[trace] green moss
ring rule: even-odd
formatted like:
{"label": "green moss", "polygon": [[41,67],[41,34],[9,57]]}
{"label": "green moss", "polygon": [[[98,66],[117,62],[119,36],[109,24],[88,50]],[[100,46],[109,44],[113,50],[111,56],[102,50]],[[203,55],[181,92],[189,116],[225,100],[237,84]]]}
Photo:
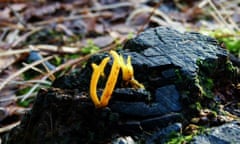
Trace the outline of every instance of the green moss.
{"label": "green moss", "polygon": [[168,141],[167,140],[166,144],[180,144],[187,143],[191,141],[194,135],[193,134],[191,135],[184,135],[181,133],[174,133],[169,136],[170,137]]}
{"label": "green moss", "polygon": [[197,75],[195,79],[195,86],[196,84],[199,88],[201,93],[201,95],[199,95],[207,98],[212,99],[214,98],[214,92],[213,94],[214,88],[219,87],[219,85],[223,85],[229,83],[234,83],[234,80],[235,82],[237,76],[236,73],[236,69],[229,60],[215,60],[209,59],[207,60],[198,60],[197,63],[199,67],[199,70]]}
{"label": "green moss", "polygon": [[198,111],[200,111],[202,108],[202,106],[200,102],[195,102],[195,103],[190,105],[190,108],[195,109]]}
{"label": "green moss", "polygon": [[213,90],[214,86],[214,82],[213,79],[210,78],[206,76],[200,76],[199,79],[199,86],[201,91],[201,95],[210,99],[212,99],[214,97]]}
{"label": "green moss", "polygon": [[115,49],[118,50],[122,50],[123,46],[123,42],[122,44],[121,40],[117,39],[114,40],[115,45]]}
{"label": "green moss", "polygon": [[215,91],[219,89],[220,88],[233,84],[237,82],[237,70],[227,58],[228,57],[221,57],[223,58],[215,59],[207,59],[203,60],[199,59],[197,61],[198,69],[197,74],[193,77],[187,76],[183,74],[179,69],[175,70],[175,73],[177,77],[176,84],[181,92],[182,97],[181,97],[183,102],[185,105],[188,112],[186,113],[196,114],[202,109],[206,108],[212,110],[216,109],[217,106],[218,108],[219,103],[215,98]]}
{"label": "green moss", "polygon": [[214,31],[210,30],[200,30],[200,33],[202,33],[209,36],[216,38],[219,42],[223,42],[227,49],[232,53],[237,56],[239,56],[240,54],[240,38],[238,36],[240,33],[240,31],[231,31],[227,29],[218,29]]}
{"label": "green moss", "polygon": [[28,108],[30,105],[31,104],[33,104],[34,100],[34,98],[31,98],[23,101],[19,101],[16,103],[20,106]]}
{"label": "green moss", "polygon": [[134,34],[135,33],[131,32],[129,34],[128,32],[127,39],[129,40],[134,38]]}
{"label": "green moss", "polygon": [[94,40],[87,40],[87,45],[81,49],[81,53],[86,54],[91,54],[97,52],[100,48],[95,45],[93,41]]}
{"label": "green moss", "polygon": [[182,83],[183,81],[183,77],[179,69],[175,69],[175,73],[177,77],[176,83]]}
{"label": "green moss", "polygon": [[168,136],[168,141],[164,144],[183,144],[188,143],[192,140],[194,136],[206,133],[209,130],[207,129],[206,128],[201,126],[197,126],[197,128],[190,134],[183,134],[183,132],[177,132],[173,133]]}

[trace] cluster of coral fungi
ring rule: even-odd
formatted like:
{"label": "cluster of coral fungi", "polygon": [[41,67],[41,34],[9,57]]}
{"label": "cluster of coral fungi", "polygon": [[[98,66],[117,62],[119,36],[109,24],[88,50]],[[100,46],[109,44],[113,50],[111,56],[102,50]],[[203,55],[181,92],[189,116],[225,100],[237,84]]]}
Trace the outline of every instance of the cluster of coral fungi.
{"label": "cluster of coral fungi", "polygon": [[113,62],[110,73],[101,97],[100,96],[100,101],[97,95],[97,86],[100,76],[104,76],[104,70],[106,66],[110,59],[110,57],[106,57],[102,60],[100,64],[98,65],[94,63],[92,64],[93,72],[91,77],[90,86],[90,96],[96,108],[99,108],[107,106],[110,99],[113,91],[115,87],[119,74],[121,68],[122,74],[122,78],[125,83],[130,83],[133,88],[144,88],[144,86],[134,79],[134,72],[133,67],[131,63],[131,57],[129,56],[128,55],[127,62],[126,64],[123,58],[123,56],[119,55],[118,54],[118,53],[114,51],[110,51],[110,53],[113,58]]}

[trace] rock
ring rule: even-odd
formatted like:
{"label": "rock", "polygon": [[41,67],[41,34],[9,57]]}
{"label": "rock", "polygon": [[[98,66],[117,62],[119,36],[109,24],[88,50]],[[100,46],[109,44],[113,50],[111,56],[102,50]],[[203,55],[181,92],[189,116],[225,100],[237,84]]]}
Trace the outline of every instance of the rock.
{"label": "rock", "polygon": [[137,142],[135,142],[131,136],[127,136],[125,137],[121,137],[117,138],[111,142],[113,143],[111,144],[137,144]]}
{"label": "rock", "polygon": [[199,135],[194,137],[192,141],[191,140],[191,144],[235,144],[240,143],[240,134],[239,136],[240,130],[240,122],[232,122],[216,127],[212,128],[205,134]]}
{"label": "rock", "polygon": [[169,111],[173,112],[177,112],[181,110],[182,108],[180,101],[180,96],[178,92],[178,91],[174,85],[166,85],[168,86],[161,87],[156,89],[155,98],[156,96],[156,102],[160,103],[164,107],[168,109]]}
{"label": "rock", "polygon": [[151,130],[155,130],[156,128],[160,128],[167,127],[165,126],[173,123],[184,121],[183,120],[183,118],[181,114],[177,113],[170,113],[159,117],[144,119],[146,120],[142,120],[140,124],[144,131],[145,129],[147,131]]}
{"label": "rock", "polygon": [[[144,83],[150,89],[155,89],[159,87],[171,84],[176,84],[177,81],[181,81],[178,86],[185,91],[189,91],[192,95],[198,96],[204,96],[211,97],[211,87],[207,87],[206,79],[212,79],[220,81],[216,83],[223,83],[227,81],[236,82],[236,69],[234,69],[231,63],[229,63],[227,51],[219,46],[218,42],[214,39],[197,33],[183,33],[164,27],[160,27],[147,30],[125,44],[124,48],[129,50],[129,52],[124,52],[125,55],[132,55],[132,61],[135,71],[136,79]],[[194,101],[200,98],[193,97]]]}
{"label": "rock", "polygon": [[153,134],[147,138],[146,139],[145,143],[148,144],[152,144],[157,143],[161,144],[166,143],[167,139],[168,136],[174,133],[181,132],[182,126],[182,124],[180,123],[175,123],[173,124],[168,126],[158,131],[157,131]]}
{"label": "rock", "polygon": [[[234,115],[240,117],[240,110],[239,99],[238,101],[230,102],[224,109]],[[240,93],[240,88],[239,91]]]}
{"label": "rock", "polygon": [[127,102],[117,102],[117,101],[110,104],[111,109],[114,111],[116,111],[124,115],[139,117],[157,116],[159,116],[167,113],[171,111],[164,107],[160,104],[158,103],[154,103],[148,104],[144,102],[133,102],[135,103]]}
{"label": "rock", "polygon": [[123,101],[128,102],[126,101],[130,102],[143,101],[150,101],[151,95],[149,92],[144,89],[140,89],[126,88],[116,88],[113,93],[112,96],[112,101]]}
{"label": "rock", "polygon": [[170,124],[183,121],[183,118],[181,114],[177,113],[170,113],[165,115],[152,118],[146,118],[141,120],[129,121],[125,122],[123,118],[122,122],[120,119],[119,122],[119,130],[124,132],[125,133],[132,135],[138,133],[142,131],[153,131],[160,128],[163,128]]}
{"label": "rock", "polygon": [[[161,28],[154,28],[144,32],[139,35],[138,37],[127,42],[124,49],[129,49],[133,55],[138,55],[138,57],[143,57],[148,58],[141,62],[141,65],[145,65],[149,67],[149,68],[153,67],[166,66],[172,65],[178,67],[185,73],[192,76],[196,75],[197,69],[198,68],[197,64],[197,60],[227,58],[227,52],[219,46],[217,41],[215,39],[202,35],[198,33],[181,33],[177,31],[167,28],[159,27]],[[139,63],[140,61],[134,61],[133,59],[133,63]],[[139,52],[136,54],[135,52]]]}
{"label": "rock", "polygon": [[[165,86],[157,89],[155,94],[155,98],[154,102],[150,103],[142,102],[123,102],[115,101],[110,104],[110,108],[114,111],[116,111],[122,114],[128,115],[141,117],[158,116],[166,114],[173,112],[178,112],[182,109],[179,99],[180,101],[180,96],[174,85],[168,85],[170,86]],[[123,93],[122,95],[124,96],[125,94]]]}

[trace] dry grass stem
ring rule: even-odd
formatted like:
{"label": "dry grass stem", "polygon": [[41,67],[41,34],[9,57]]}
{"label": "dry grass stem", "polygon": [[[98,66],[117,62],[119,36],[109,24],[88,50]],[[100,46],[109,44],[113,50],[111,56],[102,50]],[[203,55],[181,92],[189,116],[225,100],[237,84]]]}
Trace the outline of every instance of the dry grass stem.
{"label": "dry grass stem", "polygon": [[[135,17],[139,14],[144,13],[152,13],[152,11],[154,11],[153,14],[160,17],[167,23],[169,24],[167,25],[174,25],[175,23],[170,17],[161,11],[153,8],[148,7],[145,7],[137,9],[130,14],[126,21],[126,24],[129,25],[131,24],[131,22],[134,18]],[[150,16],[152,16],[151,14]]]}
{"label": "dry grass stem", "polygon": [[[40,85],[40,83],[35,84],[26,94],[25,94],[21,96],[18,96],[17,99],[21,99],[21,101],[23,101],[30,97],[30,96],[34,94],[33,93]],[[43,79],[41,80],[45,80],[47,79]],[[46,76],[46,78],[47,78],[47,77]],[[35,94],[35,96],[36,96],[36,95]]]}
{"label": "dry grass stem", "polygon": [[108,13],[96,13],[92,14],[78,15],[73,15],[66,17],[61,17],[63,16],[59,17],[53,18],[52,19],[39,22],[32,24],[37,27],[37,26],[41,26],[54,23],[61,23],[61,22],[74,20],[86,18],[98,17],[102,17],[107,16],[110,14]]}
{"label": "dry grass stem", "polygon": [[76,47],[61,46],[49,45],[45,44],[42,44],[38,45],[33,45],[31,46],[35,48],[33,49],[40,50],[48,51],[52,52],[65,53],[75,53],[79,52],[80,49]]}
{"label": "dry grass stem", "polygon": [[31,51],[31,49],[27,48],[23,49],[21,49],[13,50],[3,51],[0,53],[0,57],[8,56],[13,55],[25,53],[27,53]]}
{"label": "dry grass stem", "polygon": [[3,127],[1,128],[0,129],[0,134],[10,131],[10,130],[19,125],[20,125],[20,121],[18,121],[16,122],[11,124]]}
{"label": "dry grass stem", "polygon": [[26,33],[13,43],[11,44],[11,48],[15,47],[20,43],[24,41],[30,36],[35,33],[41,30],[43,28],[39,27],[36,27],[38,28],[33,28],[31,31]]}
{"label": "dry grass stem", "polygon": [[218,22],[220,19],[220,22],[232,32],[234,33],[234,32],[226,21],[221,14],[217,8],[213,3],[211,0],[208,0],[209,5],[213,8],[214,11],[212,12],[216,13],[214,15],[216,14],[217,15],[213,17],[216,18],[217,18]]}
{"label": "dry grass stem", "polygon": [[146,24],[150,24],[149,23],[151,19],[151,18],[155,12],[162,2],[161,0],[160,0],[156,6],[152,9],[152,11],[148,17],[146,21],[142,26],[138,32],[136,33],[138,34],[143,31],[146,26],[148,25]]}
{"label": "dry grass stem", "polygon": [[16,30],[26,30],[26,27],[22,26],[24,25],[18,24],[14,24],[9,22],[9,23],[3,21],[3,22],[0,23],[0,27],[2,27],[13,30],[13,29]]}
{"label": "dry grass stem", "polygon": [[[35,70],[33,71],[39,72],[39,73],[44,75],[46,73],[44,72],[38,68],[34,66],[30,66],[28,65],[30,64],[25,63],[21,63],[26,67],[29,66],[29,68],[30,69]],[[44,64],[44,63],[43,62],[43,64]]]}
{"label": "dry grass stem", "polygon": [[[24,97],[24,99],[33,98],[35,98],[37,96],[38,92],[30,92],[32,93],[29,93],[19,96],[16,97],[16,100],[21,100],[22,102]],[[33,91],[37,90],[35,89],[33,89]],[[42,87],[41,86],[41,88],[42,88]],[[27,98],[25,98],[25,97],[26,97]]]}
{"label": "dry grass stem", "polygon": [[53,56],[48,56],[50,57],[47,57],[43,59],[30,64],[28,66],[24,67],[18,71],[11,75],[0,84],[0,89],[1,91],[3,87],[7,84],[8,84],[8,82],[15,78],[17,76],[28,70],[32,67],[40,64],[44,62],[53,58]]}
{"label": "dry grass stem", "polygon": [[[26,80],[28,81],[20,80],[12,80],[8,82],[10,83],[8,84],[18,84],[16,85],[20,84],[18,85],[24,85],[31,84],[31,85],[35,83],[38,83],[46,85],[51,85],[51,82],[47,80]],[[4,81],[4,79],[0,79],[0,82]]]}
{"label": "dry grass stem", "polygon": [[8,4],[8,6],[11,10],[15,16],[19,23],[20,23],[24,26],[26,26],[26,24],[23,17],[14,9],[11,7],[12,6]]}
{"label": "dry grass stem", "polygon": [[[121,7],[134,7],[136,6],[129,2],[119,2],[119,3],[104,5],[99,6],[101,7],[93,7],[89,9],[86,10],[91,11],[93,12],[94,11],[99,11],[108,10],[115,9]],[[85,10],[80,9],[80,10],[75,11],[78,13],[82,13],[87,11]]]}

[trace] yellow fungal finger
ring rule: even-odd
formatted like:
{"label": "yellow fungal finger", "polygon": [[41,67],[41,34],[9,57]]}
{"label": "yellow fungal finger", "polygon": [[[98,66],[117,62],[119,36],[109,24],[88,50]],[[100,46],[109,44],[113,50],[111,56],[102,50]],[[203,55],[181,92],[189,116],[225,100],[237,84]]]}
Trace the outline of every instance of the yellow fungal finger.
{"label": "yellow fungal finger", "polygon": [[134,79],[130,80],[130,84],[131,84],[133,88],[144,88],[144,85],[143,85],[133,78]]}
{"label": "yellow fungal finger", "polygon": [[110,51],[111,56],[112,54],[113,59],[113,63],[108,79],[106,83],[105,88],[102,95],[101,100],[100,102],[102,107],[106,106],[108,103],[110,99],[115,86],[117,81],[120,69],[120,59],[118,54],[114,51]]}
{"label": "yellow fungal finger", "polygon": [[125,74],[129,76],[129,80],[131,80],[134,76],[133,66],[132,66],[131,62],[131,58],[129,55],[127,59],[127,65],[126,63],[127,69],[127,74]]}
{"label": "yellow fungal finger", "polygon": [[105,85],[105,87],[101,97],[99,101],[99,99],[97,95],[97,84],[100,77],[100,76],[104,76],[104,69],[106,65],[110,59],[109,57],[104,58],[100,64],[99,65],[93,64],[95,63],[92,64],[93,72],[91,77],[90,86],[90,96],[93,102],[97,108],[108,106],[107,105],[111,97],[113,91],[115,87],[118,77],[120,69],[122,70],[122,77],[125,82],[129,83],[135,88],[144,88],[144,86],[134,79],[134,72],[133,67],[131,63],[131,58],[132,57],[128,56],[126,64],[122,56],[119,56],[117,52],[113,51],[110,51],[110,53],[113,59],[113,62],[110,73],[108,77],[108,79]]}
{"label": "yellow fungal finger", "polygon": [[133,77],[133,68],[131,64],[131,60],[130,56],[128,56],[127,63],[126,65],[122,56],[120,56],[120,64],[122,72],[122,79],[125,81],[130,81]]}
{"label": "yellow fungal finger", "polygon": [[134,78],[134,72],[133,67],[131,63],[131,58],[129,55],[127,59],[127,63],[126,65],[121,55],[120,57],[121,63],[122,74],[123,80],[127,82],[127,83],[131,82],[130,83],[133,88],[144,88],[144,86],[136,80]]}
{"label": "yellow fungal finger", "polygon": [[127,66],[129,70],[130,71],[132,76],[134,75],[133,72],[134,74],[133,70],[133,67],[131,63],[131,57],[129,55],[127,61]]}
{"label": "yellow fungal finger", "polygon": [[90,96],[95,106],[98,107],[100,104],[99,97],[98,99],[97,92],[97,84],[100,77],[100,74],[101,76],[104,72],[104,69],[106,65],[110,59],[111,58],[107,57],[106,58],[105,57],[99,65],[94,64],[94,63],[92,64],[93,72],[91,77],[90,86]]}

